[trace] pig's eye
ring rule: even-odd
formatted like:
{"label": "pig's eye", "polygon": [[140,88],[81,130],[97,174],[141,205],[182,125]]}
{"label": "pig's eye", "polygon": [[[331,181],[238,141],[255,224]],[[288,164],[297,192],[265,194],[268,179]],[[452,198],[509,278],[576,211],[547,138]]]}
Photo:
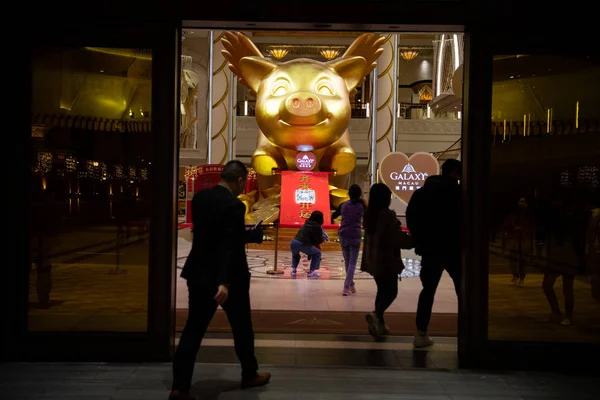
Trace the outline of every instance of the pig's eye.
{"label": "pig's eye", "polygon": [[275,96],[279,96],[287,94],[289,91],[289,83],[285,81],[278,81],[274,82],[271,88],[271,94]]}
{"label": "pig's eye", "polygon": [[327,84],[320,83],[317,87],[317,90],[319,94],[330,96],[334,95],[334,93],[331,87]]}

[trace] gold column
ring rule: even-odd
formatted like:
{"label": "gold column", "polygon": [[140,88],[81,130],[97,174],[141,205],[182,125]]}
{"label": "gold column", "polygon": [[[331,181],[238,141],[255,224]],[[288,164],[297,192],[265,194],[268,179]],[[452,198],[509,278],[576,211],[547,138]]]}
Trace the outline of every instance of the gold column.
{"label": "gold column", "polygon": [[392,143],[393,138],[394,118],[395,118],[394,111],[396,107],[394,105],[394,76],[395,72],[394,63],[394,34],[388,34],[382,46],[384,51],[378,59],[377,94],[377,112],[376,116],[377,120],[377,127],[376,144],[377,142],[376,154],[377,164],[381,164],[381,162],[395,147]]}
{"label": "gold column", "polygon": [[[229,114],[234,111],[230,109],[229,99],[230,91],[230,75],[227,62],[220,52],[224,49],[220,39],[224,36],[224,31],[214,31],[213,37],[212,84],[212,112],[211,135],[211,144],[209,147],[211,153],[210,162],[214,164],[223,164],[227,162],[229,150],[229,146],[233,145],[228,139]],[[235,131],[232,139],[235,141]]]}

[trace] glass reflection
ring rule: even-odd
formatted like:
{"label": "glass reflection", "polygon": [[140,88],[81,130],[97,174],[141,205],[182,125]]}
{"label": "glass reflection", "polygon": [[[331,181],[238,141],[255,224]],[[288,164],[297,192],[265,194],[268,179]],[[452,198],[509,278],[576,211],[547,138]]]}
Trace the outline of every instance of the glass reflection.
{"label": "glass reflection", "polygon": [[508,55],[494,59],[494,72],[492,113],[491,218],[489,294],[489,340],[504,340],[567,342],[600,342],[599,262],[598,249],[600,200],[600,108],[600,95],[595,88],[600,87],[600,63],[596,57],[580,57]]}
{"label": "glass reflection", "polygon": [[32,127],[33,153],[31,159],[31,261],[28,328],[32,331],[146,331],[147,321],[148,242],[150,189],[149,182],[152,173],[151,130],[151,55],[149,51],[136,49],[62,48],[44,48],[33,51],[32,72]]}

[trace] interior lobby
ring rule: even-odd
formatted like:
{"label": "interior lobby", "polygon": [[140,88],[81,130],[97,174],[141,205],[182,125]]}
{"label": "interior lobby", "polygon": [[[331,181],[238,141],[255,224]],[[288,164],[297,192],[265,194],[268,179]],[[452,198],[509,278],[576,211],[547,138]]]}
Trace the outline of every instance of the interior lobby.
{"label": "interior lobby", "polygon": [[[370,184],[380,180],[381,174],[371,175],[370,133],[375,118],[378,140],[376,166],[395,148],[409,155],[421,152],[431,154],[440,164],[446,159],[460,157],[462,95],[453,90],[462,83],[463,38],[461,33],[433,34],[384,34],[383,52],[379,59],[379,76],[374,84],[372,76],[366,76],[350,96],[351,116],[348,128],[352,147],[356,154],[356,166],[352,172],[330,183],[330,203],[333,211],[348,198],[347,189],[352,183],[361,186],[366,199]],[[290,243],[299,227],[282,227],[279,223],[280,184],[261,188],[256,186],[250,186],[243,200],[247,202],[246,225],[251,226],[262,220],[265,227],[265,242],[247,245],[247,255],[252,275],[251,296],[257,330],[271,332],[317,331],[331,333],[365,333],[364,313],[372,311],[376,290],[374,279],[358,267],[355,277],[357,293],[351,296],[341,296],[345,277],[344,262],[337,234],[338,219],[327,231],[332,240],[322,245],[323,255],[318,280],[307,279],[308,261],[303,255],[297,276],[292,279]],[[256,97],[226,66],[227,61],[222,54],[224,31],[183,29],[180,152],[179,227],[177,251],[178,268],[183,267],[191,246],[190,222],[187,208],[194,193],[205,184],[199,173],[208,164],[223,164],[230,159],[240,160],[250,167],[260,132],[255,115]],[[265,58],[281,63],[304,58],[321,62],[331,62],[344,54],[361,33],[350,32],[242,31],[255,44]],[[417,301],[421,288],[419,277],[420,257],[410,249],[401,254],[405,265],[398,300],[389,308],[394,334],[412,334]],[[432,331],[439,335],[455,336],[457,331],[457,299],[451,279],[445,273],[436,294]],[[177,327],[182,327],[187,307],[187,290],[184,279],[179,278],[177,284]],[[393,207],[403,224],[407,200],[394,195]],[[213,101],[211,122],[206,102],[211,94]],[[212,131],[212,143],[208,150],[207,131],[209,125]],[[374,92],[378,106],[374,119],[372,108]],[[223,318],[216,317],[214,329],[228,329],[219,325]],[[250,168],[250,180],[256,179],[256,172]],[[218,178],[213,174],[208,178],[214,183]],[[210,80],[207,71],[212,67],[213,76]]]}

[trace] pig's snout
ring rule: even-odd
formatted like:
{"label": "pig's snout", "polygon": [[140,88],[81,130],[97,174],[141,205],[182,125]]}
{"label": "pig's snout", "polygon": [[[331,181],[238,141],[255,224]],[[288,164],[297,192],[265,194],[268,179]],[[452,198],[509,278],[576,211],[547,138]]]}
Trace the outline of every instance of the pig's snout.
{"label": "pig's snout", "polygon": [[290,95],[285,101],[280,114],[281,120],[291,125],[310,125],[319,123],[326,117],[320,98],[313,93],[307,92],[297,92]]}

